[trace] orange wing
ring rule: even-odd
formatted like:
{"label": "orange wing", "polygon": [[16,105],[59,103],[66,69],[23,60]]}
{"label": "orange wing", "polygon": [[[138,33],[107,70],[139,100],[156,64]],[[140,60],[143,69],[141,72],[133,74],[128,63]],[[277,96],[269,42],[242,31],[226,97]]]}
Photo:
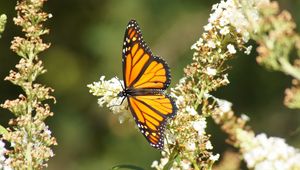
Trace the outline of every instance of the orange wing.
{"label": "orange wing", "polygon": [[140,130],[145,137],[152,146],[158,149],[162,149],[164,144],[163,138],[164,140],[163,134],[167,118],[170,118],[174,116],[176,112],[176,107],[174,101],[168,96],[161,94],[156,95],[136,96],[128,96],[128,101],[131,112]]}
{"label": "orange wing", "polygon": [[165,61],[158,57],[153,55],[150,49],[147,45],[143,40],[141,32],[139,27],[135,20],[131,20],[129,23],[125,32],[124,42],[123,49],[122,57],[123,67],[123,76],[125,84],[125,88],[146,89],[165,89],[169,86],[171,78],[169,68]]}

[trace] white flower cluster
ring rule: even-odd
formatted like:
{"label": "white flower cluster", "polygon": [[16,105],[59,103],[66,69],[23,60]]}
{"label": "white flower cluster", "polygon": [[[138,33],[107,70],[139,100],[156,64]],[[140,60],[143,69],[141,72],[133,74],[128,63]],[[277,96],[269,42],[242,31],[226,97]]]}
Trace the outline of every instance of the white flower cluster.
{"label": "white flower cluster", "polygon": [[115,77],[109,80],[105,80],[105,76],[100,76],[100,81],[87,85],[88,88],[90,88],[89,92],[96,96],[101,97],[98,99],[98,103],[100,107],[103,107],[106,102],[106,107],[110,108],[114,114],[118,114],[120,123],[122,123],[127,119],[130,117],[130,113],[128,109],[128,105],[127,100],[122,97],[118,96],[120,92],[122,92],[124,84],[123,81],[120,80],[116,78]]}
{"label": "white flower cluster", "polygon": [[255,170],[296,170],[300,169],[300,151],[290,146],[286,143],[284,139],[276,137],[267,137],[266,134],[260,134],[256,136],[245,131],[241,130],[238,133],[238,138],[241,142],[241,148],[243,151],[243,157],[247,164],[248,168],[252,168]]}
{"label": "white flower cluster", "polygon": [[168,155],[171,154],[167,152],[167,149],[166,151],[162,151],[161,153],[162,155],[162,159],[161,157],[160,162],[156,160],[152,162],[151,167],[156,169],[158,170],[162,170],[167,163],[169,162],[169,158]]}
{"label": "white flower cluster", "polygon": [[[179,161],[175,161],[174,160],[173,165],[170,169],[171,170],[192,170],[193,168],[192,162],[188,160],[184,159],[183,159]],[[160,159],[160,162],[156,160],[152,162],[151,168],[155,168],[157,170],[164,170],[166,165],[169,163],[169,158],[166,156],[171,154],[165,151],[162,151],[162,155],[164,157]],[[217,161],[219,159],[220,155],[218,154],[214,155],[210,155],[212,156],[209,158],[211,161]]]}
{"label": "white flower cluster", "polygon": [[200,47],[203,46],[203,40],[204,39],[200,38],[199,39],[196,43],[191,46],[191,50],[193,50],[200,51]]}
{"label": "white flower cluster", "polygon": [[[258,29],[257,23],[259,23],[259,14],[258,9],[265,5],[270,3],[269,0],[229,0],[225,1],[223,0],[219,3],[215,4],[212,8],[212,12],[208,20],[210,22],[204,26],[204,32],[202,37],[194,44],[191,47],[192,50],[195,50],[193,59],[197,59],[201,50],[206,51],[208,55],[213,51],[217,51],[220,58],[225,58],[228,54],[232,55],[237,53],[238,49],[242,51],[247,55],[251,54],[252,46],[244,46],[249,41],[250,37],[250,32],[256,32]],[[205,73],[210,76],[214,76],[218,73],[217,69],[212,67],[208,67]],[[229,44],[224,44],[224,38],[229,35],[234,40],[228,43]],[[227,47],[224,52],[224,46]],[[205,59],[200,58],[201,61]]]}
{"label": "white flower cluster", "polygon": [[[204,142],[206,143],[199,143],[206,133],[205,129],[206,129],[207,125],[206,118],[198,114],[194,107],[187,105],[182,111],[184,112],[179,112],[178,111],[177,116],[182,116],[182,115],[194,118],[196,118],[195,120],[191,120],[187,127],[182,127],[190,130],[190,134],[194,134],[197,136],[189,138],[181,144],[185,147],[186,152],[190,153],[192,155],[196,153],[199,149],[199,145],[204,145],[206,150],[210,150],[214,149],[212,143],[208,140]],[[166,168],[165,166],[171,161],[169,156],[171,155],[170,150],[166,148],[162,153],[162,157],[159,161],[155,160],[152,164],[151,167],[156,169],[157,170],[162,170]],[[193,169],[193,164],[191,160],[182,157],[179,161],[173,161],[170,169],[175,170],[189,170]],[[171,144],[174,145],[176,144],[176,134],[171,133],[171,131],[167,129],[165,132],[165,143]],[[219,154],[211,154],[209,158],[209,160],[213,161],[214,162],[218,160],[220,156]]]}
{"label": "white flower cluster", "polygon": [[4,155],[6,151],[5,147],[5,143],[1,140],[0,141],[0,170],[12,170],[12,169],[9,165],[9,159],[6,159]]}
{"label": "white flower cluster", "polygon": [[[226,35],[230,33],[233,28],[238,33],[242,35],[243,43],[247,43],[250,39],[250,35],[249,31],[256,32],[258,28],[257,24],[259,20],[259,15],[258,8],[263,5],[269,4],[271,2],[268,0],[245,0],[239,1],[233,0],[229,0],[225,1],[223,0],[219,3],[215,4],[212,8],[212,12],[208,20],[209,22],[204,28],[205,31],[209,31],[215,28],[218,30],[220,35]],[[228,43],[227,49],[230,54],[235,54],[236,52],[234,45]],[[201,39],[197,43],[192,46],[192,49],[197,49],[203,44],[203,40]],[[249,55],[253,46],[249,46],[245,48],[244,53]],[[215,48],[215,43],[212,41],[208,41],[207,43],[209,47]],[[242,42],[237,42],[240,43]]]}
{"label": "white flower cluster", "polygon": [[[248,31],[250,27],[252,27],[251,23],[254,23],[258,21],[259,17],[258,11],[257,11],[255,7],[256,7],[258,3],[261,3],[261,0],[252,0],[242,1],[230,0],[224,1],[222,0],[221,2],[214,5],[213,4],[212,10],[213,12],[214,13],[210,14],[209,22],[214,24],[218,24],[220,28],[220,34],[224,35],[225,33],[229,33],[228,28],[230,25],[235,27],[238,33],[242,33],[244,38],[244,42],[248,42],[249,38],[249,33]],[[247,7],[247,11],[244,11],[245,7]]]}

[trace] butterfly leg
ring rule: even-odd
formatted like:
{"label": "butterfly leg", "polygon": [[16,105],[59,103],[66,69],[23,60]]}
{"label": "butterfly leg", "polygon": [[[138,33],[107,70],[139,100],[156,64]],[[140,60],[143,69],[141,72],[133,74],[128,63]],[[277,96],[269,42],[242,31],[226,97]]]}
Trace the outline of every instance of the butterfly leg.
{"label": "butterfly leg", "polygon": [[[118,104],[108,106],[110,107],[121,106],[126,98],[126,96],[123,96],[122,101]],[[126,106],[126,109],[128,109],[128,106]]]}

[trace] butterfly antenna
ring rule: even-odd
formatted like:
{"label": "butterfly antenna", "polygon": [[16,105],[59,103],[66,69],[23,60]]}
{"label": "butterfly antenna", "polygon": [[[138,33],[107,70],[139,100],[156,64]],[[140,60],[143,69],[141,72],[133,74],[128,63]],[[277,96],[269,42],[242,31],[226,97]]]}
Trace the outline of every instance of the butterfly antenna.
{"label": "butterfly antenna", "polygon": [[[126,97],[124,96],[122,100],[120,105],[122,105]],[[128,110],[128,107],[127,108]]]}
{"label": "butterfly antenna", "polygon": [[125,90],[125,86],[124,88],[123,84],[120,79],[116,76],[115,77],[119,82],[123,90]]}
{"label": "butterfly antenna", "polygon": [[[121,106],[123,103],[126,97],[123,97],[121,102],[119,103],[121,104],[110,105],[109,107]],[[127,110],[127,107],[126,108]]]}

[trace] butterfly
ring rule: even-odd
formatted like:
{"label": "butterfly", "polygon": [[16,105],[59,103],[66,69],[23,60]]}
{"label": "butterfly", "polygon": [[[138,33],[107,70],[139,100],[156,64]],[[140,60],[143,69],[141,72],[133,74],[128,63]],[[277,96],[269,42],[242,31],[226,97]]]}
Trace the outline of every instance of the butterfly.
{"label": "butterfly", "polygon": [[162,149],[164,145],[164,131],[167,119],[174,117],[177,111],[177,108],[173,99],[168,95],[164,94],[164,90],[170,85],[171,79],[169,66],[167,64],[163,59],[157,56],[154,56],[150,49],[143,39],[141,31],[139,26],[135,20],[131,20],[128,24],[125,32],[123,48],[122,54],[123,76],[125,86],[118,96],[128,100],[128,105],[131,112],[140,131],[153,148]]}

